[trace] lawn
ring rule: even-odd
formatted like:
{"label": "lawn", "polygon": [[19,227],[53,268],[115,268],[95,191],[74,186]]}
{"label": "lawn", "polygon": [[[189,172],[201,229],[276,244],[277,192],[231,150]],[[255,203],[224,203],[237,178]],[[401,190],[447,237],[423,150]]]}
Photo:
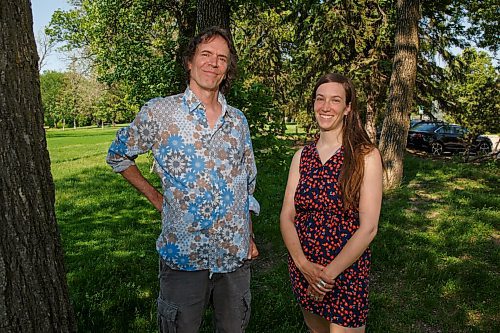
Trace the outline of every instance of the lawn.
{"label": "lawn", "polygon": [[[429,160],[409,155],[405,158],[405,176],[403,185],[398,189],[385,194],[379,232],[372,246],[373,258],[368,332],[498,332],[500,328],[500,231],[500,204],[499,163],[492,162],[476,165],[464,164],[455,159]],[[116,128],[73,130],[47,130],[47,136],[56,190],[56,213],[63,241],[68,282],[80,332],[154,332],[156,328],[157,271],[158,259],[154,243],[160,230],[160,215],[120,175],[114,174],[103,160]],[[279,232],[279,215],[292,149],[282,149],[271,155],[258,154],[258,181],[256,195],[262,207],[261,215],[253,219],[261,257],[254,263],[252,286],[252,318],[247,332],[307,332],[290,289],[286,264],[287,254]],[[155,175],[149,173],[148,157],[140,156],[137,163],[145,175],[158,187],[159,182]],[[201,332],[211,332],[211,321],[207,318]]]}

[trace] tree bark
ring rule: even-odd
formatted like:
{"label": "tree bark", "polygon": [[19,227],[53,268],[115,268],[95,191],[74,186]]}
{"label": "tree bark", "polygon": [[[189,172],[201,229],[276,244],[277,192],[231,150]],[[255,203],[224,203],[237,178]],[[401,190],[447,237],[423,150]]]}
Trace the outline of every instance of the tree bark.
{"label": "tree bark", "polygon": [[414,101],[414,95],[417,67],[417,56],[419,48],[418,23],[420,16],[419,0],[397,0],[397,14],[395,44],[395,53],[393,61],[393,68],[390,83],[390,93],[387,114],[385,118],[381,135],[380,149],[386,166],[385,181],[385,189],[391,189],[400,185],[403,174],[403,163],[409,125],[409,117]]}
{"label": "tree bark", "polygon": [[77,330],[69,298],[59,232],[57,227],[54,207],[55,193],[44,131],[38,68],[38,58],[35,45],[30,0],[1,0],[0,5],[0,21],[2,25],[0,32],[0,155],[0,332],[73,332]]}
{"label": "tree bark", "polygon": [[376,145],[377,143],[376,130],[376,126],[375,122],[376,118],[376,101],[375,96],[376,92],[372,89],[368,88],[367,94],[366,111],[365,129],[372,142]]}
{"label": "tree bark", "polygon": [[178,91],[184,91],[189,80],[186,76],[185,70],[183,66],[183,58],[189,42],[196,33],[196,0],[185,0],[177,1],[171,0],[163,2],[163,3],[170,12],[172,12],[176,19],[179,28],[178,45],[176,52],[176,61],[177,65],[174,69],[179,82]]}
{"label": "tree bark", "polygon": [[213,26],[218,26],[230,31],[230,11],[229,6],[226,0],[197,0],[197,27],[199,32],[206,28]]}

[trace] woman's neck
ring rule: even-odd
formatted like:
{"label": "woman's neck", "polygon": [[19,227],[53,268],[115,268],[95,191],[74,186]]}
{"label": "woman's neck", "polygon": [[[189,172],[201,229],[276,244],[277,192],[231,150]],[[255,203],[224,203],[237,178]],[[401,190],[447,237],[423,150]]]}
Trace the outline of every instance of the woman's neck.
{"label": "woman's neck", "polygon": [[338,147],[343,144],[342,143],[342,131],[321,131],[320,134],[317,145],[327,148],[334,148]]}

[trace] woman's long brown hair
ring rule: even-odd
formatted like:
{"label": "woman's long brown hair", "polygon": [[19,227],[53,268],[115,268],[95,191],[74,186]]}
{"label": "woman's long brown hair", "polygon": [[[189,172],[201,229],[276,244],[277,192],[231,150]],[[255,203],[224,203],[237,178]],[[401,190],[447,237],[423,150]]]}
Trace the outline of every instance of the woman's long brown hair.
{"label": "woman's long brown hair", "polygon": [[333,82],[342,84],[346,94],[346,105],[350,105],[351,109],[347,115],[344,115],[342,129],[343,133],[342,138],[342,144],[344,147],[344,159],[339,178],[340,187],[342,194],[342,198],[344,209],[357,209],[359,205],[359,198],[360,190],[364,175],[364,164],[365,156],[375,148],[362,124],[357,107],[356,93],[354,85],[350,79],[338,73],[330,73],[321,77],[317,82],[313,91],[313,104],[316,97],[316,92],[320,85]]}

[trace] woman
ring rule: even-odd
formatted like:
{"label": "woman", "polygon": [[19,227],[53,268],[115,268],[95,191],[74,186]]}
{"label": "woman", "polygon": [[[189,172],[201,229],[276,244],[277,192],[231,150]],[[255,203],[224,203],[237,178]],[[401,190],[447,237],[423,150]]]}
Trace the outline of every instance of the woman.
{"label": "woman", "polygon": [[281,233],[289,252],[289,272],[294,293],[301,306],[305,322],[312,333],[331,332],[364,332],[368,310],[368,289],[370,262],[370,253],[368,246],[376,234],[382,198],[382,163],[380,153],[371,142],[361,123],[356,104],[356,93],[351,80],[339,74],[327,74],[319,79],[313,91],[313,101],[315,118],[320,130],[319,137],[315,142],[300,149],[292,159],[280,220]]}

